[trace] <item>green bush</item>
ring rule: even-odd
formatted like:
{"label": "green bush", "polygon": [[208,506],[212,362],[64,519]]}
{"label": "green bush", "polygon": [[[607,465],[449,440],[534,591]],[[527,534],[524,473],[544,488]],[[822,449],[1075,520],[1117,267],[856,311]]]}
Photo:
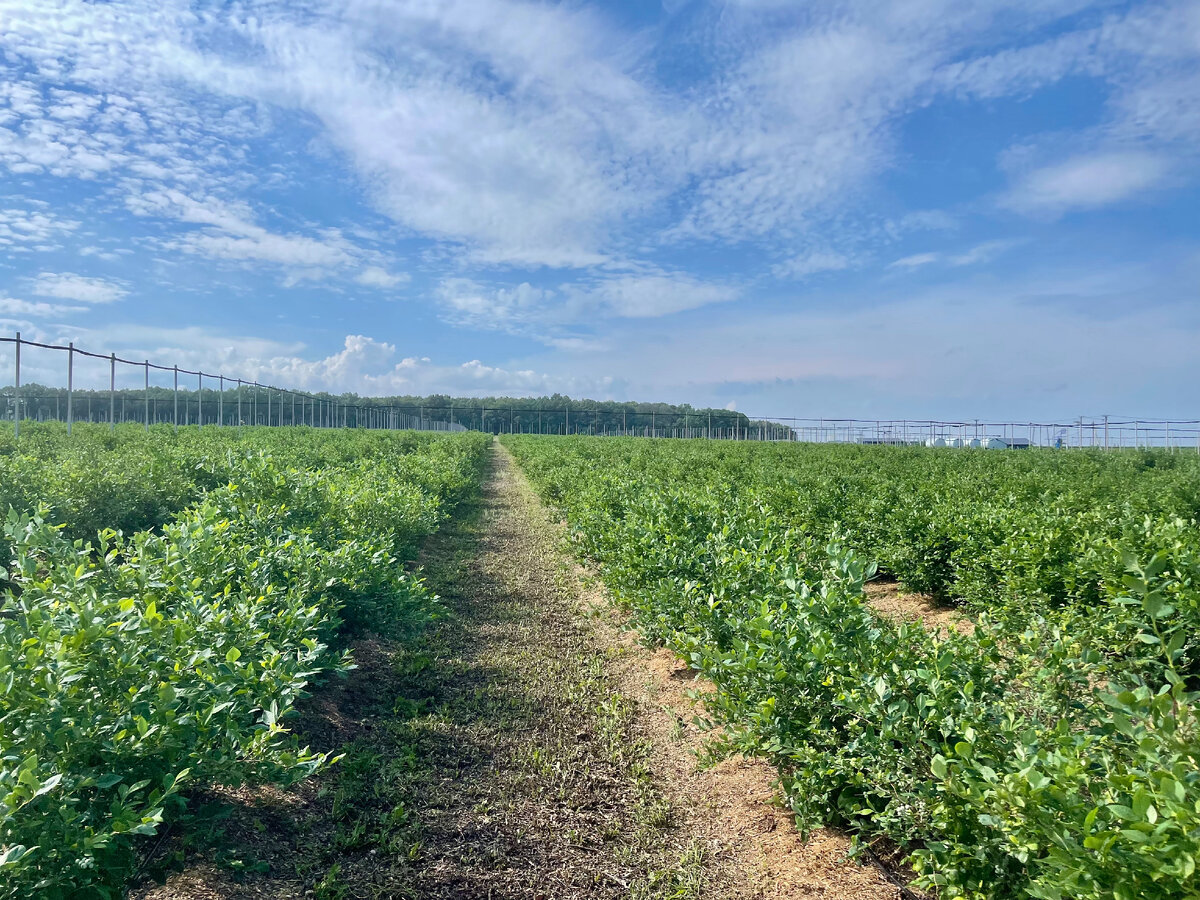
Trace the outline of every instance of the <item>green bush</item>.
{"label": "green bush", "polygon": [[[229,476],[227,485],[205,489],[214,474],[165,489],[154,504],[129,511],[112,490],[120,481],[98,472],[104,506],[88,510],[87,522],[144,517],[197,491],[197,499],[154,529],[120,533],[108,527],[88,542],[53,521],[58,509],[9,510],[3,532],[11,559],[0,589],[0,897],[119,896],[140,836],[152,835],[183,802],[182,787],[192,784],[288,783],[328,764],[328,757],[297,746],[285,722],[311,681],[345,670],[351,660],[336,647],[351,630],[410,632],[438,613],[438,604],[402,561],[478,480],[486,438],[299,432],[286,435],[219,435],[209,431],[186,440],[213,441],[195,469]],[[151,457],[165,445],[153,433],[144,447],[132,437],[112,452]],[[45,484],[56,484],[54,473],[41,473]]]}
{"label": "green bush", "polygon": [[[723,443],[521,438],[504,439],[547,499],[564,509],[577,551],[599,564],[605,581],[648,638],[672,648],[716,685],[704,708],[730,749],[772,760],[801,828],[834,822],[867,839],[885,836],[908,850],[922,885],[947,898],[1196,897],[1194,866],[1200,851],[1200,744],[1194,674],[1197,593],[1195,527],[1179,515],[1194,496],[1195,465],[1145,466],[1146,457],[905,451],[882,448],[731,447]],[[941,635],[878,617],[863,600],[863,582],[876,572],[871,555],[906,580],[952,596],[968,593],[977,617],[973,633]],[[1163,486],[1163,473],[1180,480],[1162,497],[1142,491]]]}

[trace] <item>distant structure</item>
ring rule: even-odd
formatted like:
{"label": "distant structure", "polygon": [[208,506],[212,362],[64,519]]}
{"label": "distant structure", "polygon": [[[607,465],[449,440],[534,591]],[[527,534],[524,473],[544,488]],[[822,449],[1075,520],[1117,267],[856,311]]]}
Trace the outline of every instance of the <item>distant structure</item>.
{"label": "distant structure", "polygon": [[1003,438],[994,436],[981,438],[951,438],[931,437],[924,441],[925,446],[934,447],[969,448],[988,449],[1027,449],[1032,446],[1031,441],[1027,438]]}

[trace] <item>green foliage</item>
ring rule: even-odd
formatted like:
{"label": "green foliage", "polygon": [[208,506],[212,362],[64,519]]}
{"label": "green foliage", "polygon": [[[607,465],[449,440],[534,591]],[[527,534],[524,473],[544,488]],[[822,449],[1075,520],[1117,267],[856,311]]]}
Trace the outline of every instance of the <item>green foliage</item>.
{"label": "green foliage", "polygon": [[[600,565],[606,582],[648,637],[675,650],[715,684],[705,708],[730,749],[771,759],[801,828],[831,821],[870,838],[881,834],[909,849],[922,883],[945,897],[1196,897],[1194,870],[1200,851],[1200,763],[1194,647],[1197,620],[1195,500],[1200,467],[1166,456],[1147,467],[1144,455],[992,454],[880,448],[765,447],[594,439],[504,439],[549,500],[564,509],[579,551]],[[978,613],[973,633],[942,635],[880,618],[864,603],[862,585],[876,571],[872,556],[911,584],[968,600]]]}
{"label": "green foliage", "polygon": [[[0,897],[119,896],[139,837],[151,835],[183,804],[181,789],[192,783],[292,782],[329,763],[328,757],[297,746],[284,724],[309,683],[345,669],[351,659],[336,647],[350,629],[410,631],[439,612],[437,602],[401,563],[479,477],[485,438],[305,432],[236,435],[208,432],[183,436],[179,447],[159,433],[142,443],[123,433],[106,453],[174,473],[131,497],[137,511],[121,508],[108,472],[94,472],[105,506],[88,510],[84,520],[127,522],[195,495],[196,500],[158,528],[124,534],[106,527],[90,540],[74,537],[49,506],[8,511],[3,536],[12,558],[0,589]],[[100,434],[79,435],[80,447],[61,442],[44,464],[68,457],[81,466]],[[21,438],[22,472],[54,488],[57,475],[35,468]]]}

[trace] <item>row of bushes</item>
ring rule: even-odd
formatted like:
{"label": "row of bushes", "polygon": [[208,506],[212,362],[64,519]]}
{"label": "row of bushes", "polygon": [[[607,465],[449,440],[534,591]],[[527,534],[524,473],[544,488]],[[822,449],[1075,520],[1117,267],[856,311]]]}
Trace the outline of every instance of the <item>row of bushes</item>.
{"label": "row of bushes", "polygon": [[[1024,620],[980,614],[972,634],[933,635],[917,624],[895,624],[876,615],[864,602],[862,586],[875,567],[838,538],[836,527],[818,536],[794,524],[794,509],[777,510],[770,486],[729,482],[720,462],[706,466],[704,447],[662,442],[649,452],[612,440],[505,438],[523,467],[570,521],[579,551],[599,564],[606,583],[646,636],[675,650],[712,681],[717,690],[705,698],[706,713],[734,750],[768,758],[778,767],[786,797],[803,829],[830,822],[845,826],[865,841],[886,838],[905,849],[922,885],[946,898],[1196,897],[1195,866],[1200,853],[1200,697],[1188,683],[1190,623],[1175,603],[1183,581],[1164,553],[1116,542],[1119,574],[1096,601],[1140,650],[1119,655],[1107,653],[1101,636],[1026,608]],[[881,470],[890,451],[879,449]]]}
{"label": "row of bushes", "polygon": [[[343,639],[357,629],[411,631],[437,613],[437,601],[401,563],[478,479],[486,441],[475,437],[319,435],[296,432],[292,440],[316,445],[290,448],[282,456],[326,458],[321,467],[295,468],[267,451],[212,445],[208,459],[222,454],[230,482],[207,491],[161,528],[124,534],[107,528],[91,541],[71,537],[47,508],[9,512],[3,531],[12,556],[0,603],[0,897],[120,896],[141,836],[151,835],[181,806],[183,786],[269,781],[286,784],[329,763],[328,757],[297,746],[285,721],[308,685],[350,665]],[[130,442],[133,455],[156,452]]]}
{"label": "row of bushes", "polygon": [[[986,613],[1017,630],[1036,617],[1048,620],[1071,632],[1088,631],[1089,641],[1108,656],[1136,660],[1143,656],[1138,627],[1118,600],[1124,589],[1123,548],[1144,559],[1164,555],[1163,586],[1182,620],[1200,634],[1200,454],[1146,450],[993,452],[920,448],[780,444],[774,445],[694,441],[673,444],[667,449],[653,443],[615,439],[588,453],[619,469],[636,472],[653,483],[684,486],[718,494],[727,505],[766,505],[779,519],[824,545],[833,538],[877,564],[881,576],[897,578],[905,588]],[[537,472],[551,501],[565,500],[572,487],[545,467]],[[1200,662],[1192,641],[1184,668],[1194,674]]]}

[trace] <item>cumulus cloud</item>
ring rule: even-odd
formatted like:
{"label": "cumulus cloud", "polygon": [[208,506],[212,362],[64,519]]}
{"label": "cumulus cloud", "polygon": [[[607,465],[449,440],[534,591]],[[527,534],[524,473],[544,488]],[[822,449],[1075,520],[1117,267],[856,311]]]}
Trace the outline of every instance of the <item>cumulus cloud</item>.
{"label": "cumulus cloud", "polygon": [[78,229],[81,223],[75,220],[63,219],[41,209],[0,208],[0,247],[4,247],[8,252],[19,252],[25,250],[40,250],[45,251],[59,249],[64,236]]}
{"label": "cumulus cloud", "polygon": [[403,273],[394,274],[379,266],[367,266],[355,278],[356,282],[365,286],[385,289],[394,287],[410,280],[408,275]]}
{"label": "cumulus cloud", "polygon": [[[340,349],[322,357],[301,344],[238,337],[194,327],[175,329],[135,325],[81,329],[46,323],[17,323],[28,326],[28,339],[59,343],[73,340],[81,349],[115,351],[120,356],[195,369],[262,384],[303,391],[353,392],[366,396],[443,393],[475,396],[568,393],[592,396],[606,395],[614,380],[608,373],[578,376],[568,373],[552,374],[529,367],[488,364],[476,359],[459,362],[439,362],[426,357],[403,357],[394,344],[363,335],[347,335]],[[65,372],[52,356],[44,355],[23,360],[24,377],[52,385],[61,383]],[[107,368],[91,370],[81,363],[77,368],[77,384],[83,387],[106,385]],[[0,300],[0,316],[34,314],[19,301]],[[128,373],[118,367],[118,387]]]}

